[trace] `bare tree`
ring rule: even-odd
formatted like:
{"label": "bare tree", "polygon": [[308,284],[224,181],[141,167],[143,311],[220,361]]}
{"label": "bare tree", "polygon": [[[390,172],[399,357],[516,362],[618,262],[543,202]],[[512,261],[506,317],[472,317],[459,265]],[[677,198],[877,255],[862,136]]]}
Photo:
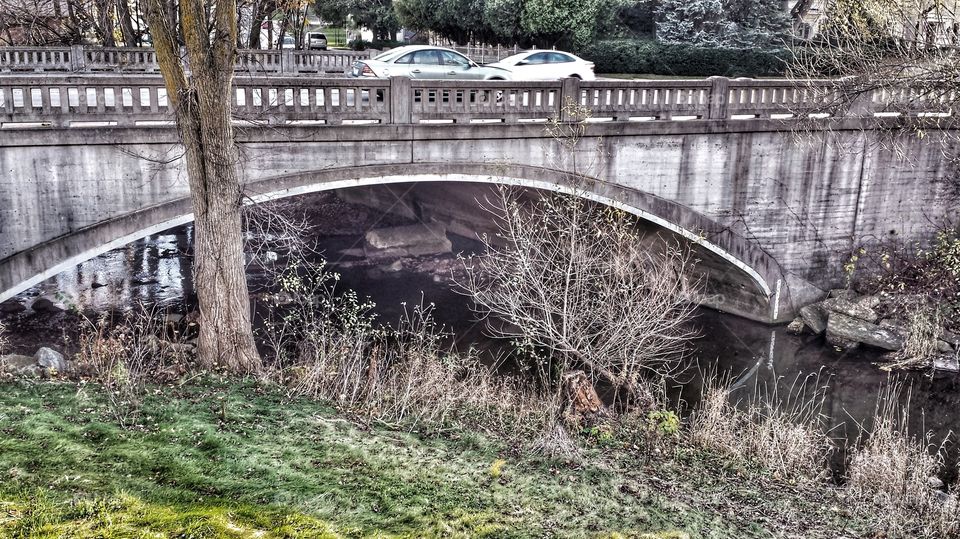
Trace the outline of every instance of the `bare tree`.
{"label": "bare tree", "polygon": [[634,218],[622,210],[596,205],[576,196],[540,193],[529,203],[505,187],[488,207],[498,221],[499,233],[480,237],[486,253],[466,260],[467,276],[461,285],[474,299],[495,336],[512,339],[521,344],[547,351],[542,366],[544,375],[583,367],[593,380],[601,379],[635,397],[642,397],[641,374],[666,374],[674,368],[692,333],[689,323],[694,313],[695,284],[687,277],[691,260],[681,247],[663,240],[644,241],[636,231]]}
{"label": "bare tree", "polygon": [[242,192],[238,168],[238,154],[231,121],[231,93],[237,38],[236,0],[180,0],[179,5],[179,24],[186,50],[186,58],[180,58],[176,40],[178,32],[171,22],[166,0],[146,0],[146,14],[170,102],[174,110],[183,145],[195,219],[195,283],[200,309],[200,331],[198,345],[198,359],[202,366],[223,368],[235,372],[250,372],[259,369],[261,362],[252,334],[248,287],[245,279],[241,220]]}

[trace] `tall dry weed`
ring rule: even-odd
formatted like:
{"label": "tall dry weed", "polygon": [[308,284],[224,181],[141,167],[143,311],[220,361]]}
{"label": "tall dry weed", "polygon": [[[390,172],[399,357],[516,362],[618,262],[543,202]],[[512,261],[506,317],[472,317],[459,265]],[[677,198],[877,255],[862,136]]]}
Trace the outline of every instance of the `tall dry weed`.
{"label": "tall dry weed", "polygon": [[805,379],[797,378],[788,390],[786,395],[781,395],[777,389],[758,389],[748,402],[735,403],[732,399],[732,389],[715,376],[705,384],[699,407],[693,414],[690,426],[691,440],[696,444],[743,460],[756,462],[771,472],[774,477],[794,482],[821,481],[828,471],[827,464],[833,445],[823,427],[822,415],[823,391],[816,378]]}
{"label": "tall dry weed", "polygon": [[893,382],[880,395],[870,431],[864,430],[850,461],[847,472],[847,493],[857,508],[876,516],[875,529],[893,537],[957,537],[960,532],[960,510],[956,496],[934,488],[944,463],[944,445],[933,444],[930,436],[910,436],[907,431],[909,416],[909,394],[903,402],[901,398],[904,390],[901,384]]}

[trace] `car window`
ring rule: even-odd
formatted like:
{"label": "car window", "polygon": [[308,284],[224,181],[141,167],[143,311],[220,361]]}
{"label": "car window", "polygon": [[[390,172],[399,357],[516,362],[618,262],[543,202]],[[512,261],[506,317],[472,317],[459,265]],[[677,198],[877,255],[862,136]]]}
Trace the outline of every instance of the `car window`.
{"label": "car window", "polygon": [[470,64],[469,60],[465,57],[459,54],[453,52],[447,51],[440,51],[441,56],[443,60],[444,65],[469,66]]}
{"label": "car window", "polygon": [[401,47],[399,48],[390,50],[382,53],[378,55],[373,58],[375,60],[382,61],[386,62],[393,58],[399,57],[403,55],[409,51],[409,47]]}
{"label": "car window", "polygon": [[565,54],[559,53],[549,53],[549,63],[567,63],[575,61],[573,58]]}
{"label": "car window", "polygon": [[441,60],[437,50],[422,50],[414,53],[413,63],[423,65],[441,65]]}
{"label": "car window", "polygon": [[549,58],[548,53],[536,53],[529,56],[525,61],[529,64],[544,64],[549,62]]}
{"label": "car window", "polygon": [[[397,64],[409,64],[413,63],[414,53],[409,53],[397,59],[394,63]],[[380,59],[379,58],[374,59]]]}

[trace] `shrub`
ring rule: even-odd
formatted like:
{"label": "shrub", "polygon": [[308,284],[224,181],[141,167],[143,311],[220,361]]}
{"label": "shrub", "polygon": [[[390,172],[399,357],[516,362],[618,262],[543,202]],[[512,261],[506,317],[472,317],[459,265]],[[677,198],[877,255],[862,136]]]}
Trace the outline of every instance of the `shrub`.
{"label": "shrub", "polygon": [[348,43],[349,48],[356,51],[361,51],[369,49],[379,50],[390,49],[402,46],[406,44],[400,41],[392,40],[379,40],[367,41],[360,38],[356,38]]}
{"label": "shrub", "polygon": [[746,77],[784,76],[787,56],[786,51],[770,51],[715,48],[703,48],[681,44],[664,44],[649,40],[620,39],[595,42],[579,51],[582,56],[594,62],[598,73],[627,73],[675,76],[713,76]]}

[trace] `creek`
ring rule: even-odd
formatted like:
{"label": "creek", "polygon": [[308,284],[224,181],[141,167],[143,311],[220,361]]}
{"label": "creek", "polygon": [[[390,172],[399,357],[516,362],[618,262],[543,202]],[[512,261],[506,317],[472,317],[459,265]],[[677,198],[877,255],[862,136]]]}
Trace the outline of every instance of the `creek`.
{"label": "creek", "polygon": [[[699,335],[692,343],[688,360],[691,366],[677,380],[669,394],[689,408],[699,400],[704,372],[715,372],[728,378],[736,388],[735,397],[744,401],[758,394],[786,397],[799,388],[823,388],[823,413],[835,439],[855,441],[861,425],[869,426],[880,392],[895,379],[908,388],[900,397],[910,414],[910,429],[916,436],[929,432],[935,445],[950,437],[950,462],[956,462],[952,433],[960,431],[960,378],[952,374],[886,373],[874,364],[880,357],[869,351],[838,353],[817,336],[788,334],[784,326],[772,327],[708,309],[700,309],[694,322]],[[12,352],[31,354],[40,345],[51,345],[69,351],[72,326],[79,322],[75,312],[101,312],[123,309],[138,302],[183,314],[195,308],[191,271],[192,227],[184,226],[148,237],[85,262],[21,294],[14,302],[26,306],[43,297],[68,308],[66,312],[55,309],[39,313],[30,309],[0,313],[10,335]],[[318,225],[316,263],[325,258],[331,269],[341,274],[340,289],[352,289],[376,303],[375,312],[382,321],[398,320],[406,305],[433,304],[433,317],[453,334],[458,349],[473,346],[492,354],[504,345],[487,337],[471,308],[470,299],[457,291],[448,277],[450,269],[457,264],[451,255],[403,259],[400,264],[372,263],[362,256],[363,229],[375,221],[376,226],[404,224],[338,200],[332,194],[309,206],[314,216],[325,213],[329,222]],[[247,273],[253,298],[276,289],[270,273],[257,264],[251,264]],[[480,247],[478,242],[450,234],[454,252],[470,252]],[[349,223],[328,214],[333,210],[354,216]],[[254,310],[262,315],[268,304],[254,300]],[[285,262],[282,253],[273,264]]]}

